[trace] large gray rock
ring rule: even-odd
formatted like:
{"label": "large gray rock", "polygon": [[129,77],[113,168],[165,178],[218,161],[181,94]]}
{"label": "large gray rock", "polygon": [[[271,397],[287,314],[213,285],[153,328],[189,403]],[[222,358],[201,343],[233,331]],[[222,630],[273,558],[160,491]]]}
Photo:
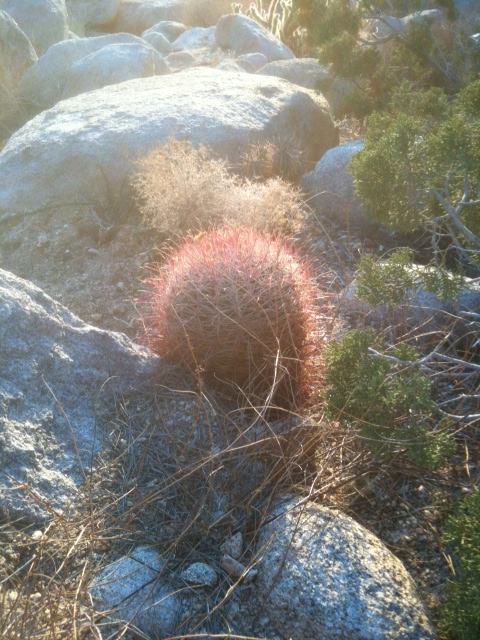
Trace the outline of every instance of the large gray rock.
{"label": "large gray rock", "polygon": [[61,99],[70,76],[72,67],[83,58],[107,46],[114,44],[137,44],[145,47],[145,42],[140,38],[131,34],[118,33],[95,37],[66,40],[51,47],[24,75],[19,86],[19,92],[23,101],[29,105],[36,112],[44,110],[53,106]]}
{"label": "large gray rock", "polygon": [[122,0],[114,27],[115,31],[127,31],[132,33],[139,34],[161,21],[174,21],[193,26],[210,26],[216,23],[221,16],[231,10],[231,0]]}
{"label": "large gray rock", "polygon": [[120,394],[136,389],[149,389],[153,381],[172,369],[144,348],[137,346],[123,335],[98,329],[84,323],[34,285],[2,270],[0,274],[0,469],[0,511],[10,517],[24,517],[30,520],[43,519],[51,515],[50,509],[61,511],[67,508],[76,495],[78,486],[85,478],[95,453],[102,447],[101,408],[108,405],[111,393]]}
{"label": "large gray rock", "polygon": [[106,26],[114,20],[118,12],[120,4],[120,0],[66,0],[66,4],[68,13],[70,26],[75,32],[84,33],[86,28],[96,28]]}
{"label": "large gray rock", "polygon": [[269,31],[247,16],[238,14],[230,14],[224,16],[218,21],[215,34],[217,45],[222,48],[232,51],[238,56],[247,53],[263,53],[269,61],[290,59],[295,57],[291,50],[279,40]]}
{"label": "large gray rock", "polygon": [[0,11],[0,139],[2,138],[3,128],[8,132],[10,128],[8,122],[12,114],[17,108],[17,88],[20,79],[27,69],[36,62],[37,56],[31,42],[12,17],[4,11]]}
{"label": "large gray rock", "polygon": [[62,100],[85,92],[137,78],[141,78],[168,73],[169,69],[160,54],[148,44],[136,43],[119,43],[106,46],[74,63],[71,68],[62,95]]}
{"label": "large gray rock", "polygon": [[301,182],[303,190],[307,194],[309,205],[320,215],[338,221],[343,225],[354,229],[359,232],[367,232],[371,225],[365,216],[361,202],[355,192],[353,180],[349,167],[352,158],[363,149],[363,141],[355,140],[330,149],[325,153],[312,171],[304,175]]}
{"label": "large gray rock", "polygon": [[268,518],[268,524],[263,527],[259,540],[262,558],[257,566],[259,595],[263,613],[268,615],[273,626],[282,637],[319,640],[431,640],[434,636],[423,607],[418,598],[413,581],[403,565],[374,535],[346,515],[312,503],[301,504],[297,498],[290,498],[278,504]]}
{"label": "large gray rock", "polygon": [[209,145],[222,156],[236,163],[252,144],[293,137],[304,153],[306,162],[311,162],[336,143],[338,135],[324,101],[320,96],[281,80],[269,77],[199,68],[167,76],[138,79],[110,86],[63,101],[51,109],[40,114],[12,136],[0,155],[0,221],[20,212],[34,211],[61,203],[86,203],[107,204],[111,193],[119,192],[135,169],[136,160],[173,136],[200,144]]}
{"label": "large gray rock", "polygon": [[165,562],[156,550],[146,547],[138,547],[129,556],[125,556],[105,567],[92,581],[89,590],[98,611],[109,612],[108,617],[116,624],[133,626],[152,637],[164,637],[173,635],[182,617],[184,606],[180,591],[176,589],[165,575]]}
{"label": "large gray rock", "polygon": [[67,12],[64,0],[0,0],[0,10],[4,10],[11,15],[30,40],[39,56],[53,44],[67,38],[68,34]]}
{"label": "large gray rock", "polygon": [[313,58],[297,58],[299,59],[282,60],[278,60],[268,63],[257,71],[257,73],[282,78],[300,86],[311,89],[319,89],[321,83],[329,78],[329,72],[327,68],[319,63],[317,59]]}

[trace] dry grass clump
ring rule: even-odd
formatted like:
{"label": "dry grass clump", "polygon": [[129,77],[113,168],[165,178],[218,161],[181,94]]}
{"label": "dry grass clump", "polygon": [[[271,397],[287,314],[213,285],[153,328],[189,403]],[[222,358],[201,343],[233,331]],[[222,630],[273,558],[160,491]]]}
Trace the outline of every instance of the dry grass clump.
{"label": "dry grass clump", "polygon": [[211,152],[205,147],[194,148],[190,142],[172,139],[139,161],[139,171],[133,182],[143,219],[149,224],[169,236],[176,236],[213,228],[220,225],[247,226],[260,230],[290,235],[299,230],[305,217],[305,206],[298,190],[280,178],[273,177],[262,183],[239,176],[229,172],[227,163],[223,160],[212,157]]}
{"label": "dry grass clump", "polygon": [[[222,542],[236,531],[242,531],[245,544],[240,560],[248,573],[256,564],[255,538],[275,496],[297,488],[304,494],[336,505],[353,482],[367,471],[368,460],[361,459],[350,436],[340,437],[338,427],[324,422],[322,416],[299,420],[293,417],[273,422],[240,416],[238,411],[226,414],[214,406],[213,400],[192,392],[160,390],[144,398],[121,397],[108,425],[112,449],[101,455],[76,501],[78,510],[67,516],[56,514],[50,522],[37,525],[43,535],[37,537],[34,527],[0,523],[0,556],[6,556],[6,567],[0,561],[0,637],[4,640],[113,640],[156,637],[135,630],[135,621],[110,625],[104,615],[97,610],[89,594],[89,583],[106,565],[144,544],[158,550],[169,561],[168,570],[174,589],[192,592],[178,577],[180,571],[194,561],[208,562],[220,577],[215,589],[205,594],[203,604],[175,629],[175,638],[212,637],[215,633],[234,638],[229,606],[232,599],[244,604],[247,615],[253,620],[251,591],[237,578],[221,570]],[[317,449],[318,468],[306,468],[305,454]],[[257,629],[248,629],[250,637],[257,637]],[[247,631],[236,621],[240,633]]]}
{"label": "dry grass clump", "polygon": [[221,222],[225,214],[227,193],[236,183],[235,177],[229,175],[226,165],[223,161],[212,158],[206,147],[194,148],[189,142],[172,139],[139,161],[139,171],[133,183],[140,201],[141,212],[145,220],[164,232],[172,234],[184,233],[190,230],[198,230]]}
{"label": "dry grass clump", "polygon": [[150,279],[145,324],[148,342],[153,349],[168,360],[182,364],[209,383],[239,390],[256,404],[275,404],[288,408],[301,406],[314,389],[320,369],[318,359],[326,332],[326,326],[319,332],[320,309],[319,300],[320,295],[312,277],[309,264],[280,239],[248,229],[227,229],[207,232],[195,239],[187,239]]}
{"label": "dry grass clump", "polygon": [[292,183],[298,183],[301,177],[310,167],[305,156],[305,150],[300,147],[294,134],[286,134],[282,136],[276,136],[272,141],[254,144],[250,145],[242,156],[239,168],[240,172],[248,178],[256,180],[261,179],[265,180],[274,177],[280,176],[285,180]]}
{"label": "dry grass clump", "polygon": [[235,190],[231,192],[229,217],[224,221],[227,225],[248,227],[263,232],[283,235],[287,237],[297,234],[302,230],[306,223],[306,208],[298,190],[280,178],[271,178],[264,182],[254,182],[246,181],[236,186]]}

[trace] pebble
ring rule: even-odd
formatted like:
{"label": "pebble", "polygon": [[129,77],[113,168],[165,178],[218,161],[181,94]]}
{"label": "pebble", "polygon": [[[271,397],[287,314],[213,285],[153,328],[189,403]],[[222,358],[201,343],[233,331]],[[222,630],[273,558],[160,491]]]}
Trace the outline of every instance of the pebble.
{"label": "pebble", "polygon": [[184,569],[180,575],[183,580],[189,584],[197,586],[208,587],[213,587],[217,583],[218,577],[214,569],[207,564],[200,562],[196,562]]}
{"label": "pebble", "polygon": [[222,553],[228,555],[234,559],[238,561],[241,556],[243,551],[243,537],[241,532],[237,532],[237,533],[230,537],[226,539],[221,546],[220,549]]}
{"label": "pebble", "polygon": [[247,570],[246,566],[237,560],[226,554],[222,556],[220,563],[221,567],[231,576],[235,578],[243,577],[244,582],[249,582],[255,578],[258,573],[256,569],[251,569]]}

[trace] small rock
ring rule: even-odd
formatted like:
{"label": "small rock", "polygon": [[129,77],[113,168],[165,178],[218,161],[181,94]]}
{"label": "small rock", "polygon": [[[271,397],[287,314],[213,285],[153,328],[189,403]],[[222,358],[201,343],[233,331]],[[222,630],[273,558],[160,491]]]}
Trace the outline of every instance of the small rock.
{"label": "small rock", "polygon": [[42,539],[43,537],[43,532],[40,530],[36,530],[32,532],[31,537],[33,541],[38,541]]}
{"label": "small rock", "polygon": [[218,577],[215,571],[208,564],[200,562],[196,562],[187,567],[181,574],[180,577],[189,584],[197,586],[213,587],[217,583]]}
{"label": "small rock", "polygon": [[248,570],[247,567],[227,554],[222,556],[220,563],[221,567],[233,578],[243,578],[244,582],[249,582],[254,579],[257,575],[257,570],[253,568]]}
{"label": "small rock", "polygon": [[215,45],[215,27],[210,27],[206,28],[200,27],[194,27],[184,32],[173,42],[172,46],[174,51],[192,50],[202,48],[213,48]]}
{"label": "small rock", "polygon": [[183,23],[171,21],[165,20],[167,21],[161,21],[151,27],[142,33],[142,38],[148,41],[148,37],[153,34],[160,34],[164,36],[170,43],[177,39],[181,34],[187,30],[187,28]]}
{"label": "small rock", "polygon": [[222,553],[227,555],[238,561],[241,556],[243,551],[243,537],[241,532],[237,532],[237,533],[230,537],[225,540],[219,549],[223,552]]}
{"label": "small rock", "polygon": [[247,71],[252,72],[256,72],[267,64],[268,60],[266,56],[261,53],[255,52],[253,53],[248,53],[240,55],[236,60],[237,64],[243,68]]}
{"label": "small rock", "polygon": [[322,82],[326,81],[329,77],[329,69],[325,66],[321,65],[316,58],[298,58],[300,59],[282,60],[278,60],[268,63],[256,72],[263,75],[268,75],[282,78],[300,86],[310,89],[319,89]]}
{"label": "small rock", "polygon": [[144,35],[144,40],[150,44],[153,47],[161,54],[165,56],[169,55],[172,51],[172,45],[168,39],[161,33],[155,32],[151,32]]}
{"label": "small rock", "polygon": [[171,71],[179,71],[191,67],[195,65],[197,61],[194,55],[188,51],[176,51],[168,55],[165,60],[169,67]]}

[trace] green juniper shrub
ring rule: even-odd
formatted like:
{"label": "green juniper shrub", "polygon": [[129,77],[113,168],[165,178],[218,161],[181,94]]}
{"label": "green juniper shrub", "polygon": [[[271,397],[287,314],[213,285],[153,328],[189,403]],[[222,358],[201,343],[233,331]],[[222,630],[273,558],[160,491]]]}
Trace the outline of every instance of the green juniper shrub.
{"label": "green juniper shrub", "polygon": [[456,580],[451,582],[447,594],[447,598],[442,608],[441,625],[442,631],[452,640],[477,640],[480,636],[480,490],[476,489],[473,494],[463,499],[458,506],[456,511],[448,520],[444,534],[444,541],[448,546],[456,568]]}
{"label": "green juniper shrub", "polygon": [[407,291],[415,286],[415,279],[413,273],[407,268],[412,262],[413,252],[408,249],[398,249],[386,260],[380,261],[369,255],[362,256],[360,260],[356,278],[358,297],[373,305],[386,304],[390,306],[395,306],[405,302]]}
{"label": "green juniper shrub", "polygon": [[379,260],[369,255],[362,256],[360,260],[356,278],[358,297],[373,305],[380,305],[385,304],[392,308],[403,303],[407,302],[408,291],[421,288],[434,294],[441,299],[446,300],[454,298],[460,291],[464,282],[463,276],[458,273],[452,273],[442,266],[429,266],[425,267],[413,264],[414,252],[406,247],[394,250],[387,259]]}
{"label": "green juniper shrub", "polygon": [[[405,87],[394,95],[387,112],[373,114],[369,119],[364,149],[352,159],[351,167],[356,189],[370,216],[375,220],[396,231],[412,233],[425,232],[430,237],[448,237],[451,245],[461,252],[471,248],[471,238],[448,217],[449,206],[456,208],[460,205],[460,222],[476,235],[480,235],[480,206],[473,204],[480,191],[480,79],[463,89],[450,104],[444,94],[434,89],[407,96]],[[472,205],[461,205],[466,184],[469,188]],[[475,260],[470,253],[469,262]]]}
{"label": "green juniper shrub", "polygon": [[[382,457],[390,457],[404,451],[409,459],[423,466],[431,468],[438,466],[452,453],[453,441],[447,429],[448,425],[440,420],[432,394],[432,381],[415,366],[414,362],[418,357],[417,351],[407,345],[399,345],[387,350],[372,330],[354,330],[349,332],[340,340],[332,342],[327,348],[326,359],[326,394],[327,408],[330,416],[358,429],[374,453]],[[387,357],[373,355],[371,348]],[[398,362],[392,360],[387,356],[394,356]]]}
{"label": "green juniper shrub", "polygon": [[[478,72],[479,61],[475,59],[475,45],[455,23],[443,23],[439,29],[432,28],[432,20],[428,17],[411,24],[399,34],[392,33],[388,45],[365,32],[368,19],[378,19],[386,15],[404,16],[423,8],[420,0],[412,0],[388,2],[364,0],[353,5],[349,0],[293,0],[292,11],[296,20],[306,31],[309,44],[321,63],[329,65],[332,77],[340,77],[350,80],[353,84],[350,95],[344,106],[344,112],[362,118],[373,110],[384,109],[393,90],[404,81],[409,81],[414,89],[426,88],[433,85],[446,88],[450,92],[456,91]],[[445,9],[447,18],[455,17],[453,0],[444,0],[438,4]]]}

